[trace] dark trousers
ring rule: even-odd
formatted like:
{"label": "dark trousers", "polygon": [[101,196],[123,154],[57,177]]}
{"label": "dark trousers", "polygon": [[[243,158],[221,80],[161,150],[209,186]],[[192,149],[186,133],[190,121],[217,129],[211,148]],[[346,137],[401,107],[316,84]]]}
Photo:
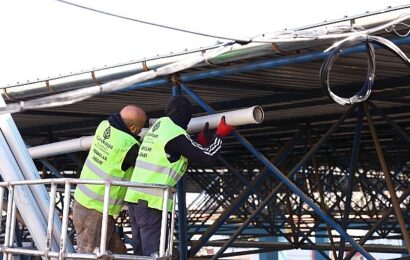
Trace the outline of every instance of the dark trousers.
{"label": "dark trousers", "polygon": [[160,239],[161,231],[161,225],[162,211],[155,209],[149,208],[145,205],[141,205],[132,203],[127,203],[131,223],[132,231],[132,237],[134,252],[135,255],[146,256],[150,256],[154,253],[159,252]]}

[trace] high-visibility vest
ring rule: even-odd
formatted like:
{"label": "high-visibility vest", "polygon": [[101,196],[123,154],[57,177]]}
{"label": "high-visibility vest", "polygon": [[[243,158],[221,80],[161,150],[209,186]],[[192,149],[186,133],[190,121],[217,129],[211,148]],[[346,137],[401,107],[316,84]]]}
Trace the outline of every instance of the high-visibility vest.
{"label": "high-visibility vest", "polygon": [[[125,172],[121,169],[122,163],[127,153],[132,146],[139,143],[134,137],[111,126],[107,120],[100,123],[94,136],[91,148],[82,170],[80,179],[103,180],[129,181],[134,167],[131,167]],[[105,185],[78,184],[74,196],[75,200],[86,208],[94,209],[102,213],[103,211]],[[116,215],[121,211],[126,193],[127,187],[123,186],[111,186],[109,200],[109,215]]]}
{"label": "high-visibility vest", "polygon": [[[165,147],[168,142],[174,138],[182,134],[186,134],[185,130],[177,125],[168,117],[162,117],[151,127],[145,136],[140,148],[135,167],[130,181],[145,184],[152,184],[165,185],[173,187],[184,174],[187,168],[188,162],[187,158],[181,155],[178,161],[171,163],[168,159],[165,151]],[[129,187],[126,194],[125,201],[136,203],[140,200],[144,200],[148,202],[148,207],[162,210],[163,200],[163,190],[159,189],[131,187]],[[170,199],[168,205],[168,210],[172,211],[172,199]]]}

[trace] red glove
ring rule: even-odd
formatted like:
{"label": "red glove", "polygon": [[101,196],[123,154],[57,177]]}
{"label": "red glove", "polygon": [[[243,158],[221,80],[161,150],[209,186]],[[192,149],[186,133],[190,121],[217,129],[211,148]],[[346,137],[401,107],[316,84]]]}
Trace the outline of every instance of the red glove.
{"label": "red glove", "polygon": [[197,138],[197,142],[201,144],[202,146],[206,146],[208,144],[208,140],[209,130],[208,132],[209,127],[209,123],[207,122],[206,122],[203,128],[199,134],[198,134]]}
{"label": "red glove", "polygon": [[222,116],[221,120],[218,126],[216,131],[216,135],[219,137],[224,137],[228,135],[235,129],[234,127],[227,124],[226,124],[225,120],[225,116]]}

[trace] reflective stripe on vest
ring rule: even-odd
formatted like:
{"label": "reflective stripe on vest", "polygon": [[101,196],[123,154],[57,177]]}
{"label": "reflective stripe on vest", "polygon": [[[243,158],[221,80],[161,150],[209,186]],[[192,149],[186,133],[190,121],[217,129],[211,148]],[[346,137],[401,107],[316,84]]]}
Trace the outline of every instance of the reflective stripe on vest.
{"label": "reflective stripe on vest", "polygon": [[141,187],[130,187],[127,189],[136,190],[134,191],[145,193],[150,195],[159,197],[163,197],[164,193],[164,190],[160,189],[145,188]]}
{"label": "reflective stripe on vest", "polygon": [[96,166],[92,161],[87,158],[85,162],[85,164],[89,169],[90,170],[96,175],[100,177],[101,179],[106,180],[117,181],[121,181],[124,179],[118,177],[112,176],[108,174]]}
{"label": "reflective stripe on vest", "polygon": [[179,173],[172,169],[167,167],[161,166],[147,162],[141,161],[137,161],[136,163],[136,167],[144,169],[150,171],[166,175],[170,177],[176,182],[178,182],[178,181],[182,175],[178,174]]}
{"label": "reflective stripe on vest", "polygon": [[[131,196],[131,195],[137,198],[148,202],[148,206],[151,208],[155,208],[159,210],[162,210],[163,204],[163,200],[164,190],[158,189],[147,188],[129,187],[127,191],[127,196]],[[168,211],[170,212],[172,211],[173,201],[172,196],[168,201]],[[127,198],[126,196],[126,200],[127,202]]]}
{"label": "reflective stripe on vest", "polygon": [[[90,189],[88,188],[86,184],[78,184],[77,187],[80,190],[86,195],[93,199],[97,200],[103,203],[104,201],[104,196],[99,195],[95,193]],[[122,204],[124,200],[122,199],[117,199],[109,198],[109,201],[110,205],[115,205]]]}

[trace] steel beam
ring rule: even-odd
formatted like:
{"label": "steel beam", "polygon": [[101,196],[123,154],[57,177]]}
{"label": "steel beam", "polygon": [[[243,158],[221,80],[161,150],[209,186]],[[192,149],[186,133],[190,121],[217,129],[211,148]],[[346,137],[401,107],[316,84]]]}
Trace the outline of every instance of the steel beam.
{"label": "steel beam", "polygon": [[[351,207],[351,202],[353,190],[354,184],[353,186],[353,181],[357,168],[359,152],[361,135],[362,131],[363,115],[363,111],[361,106],[359,106],[358,109],[356,125],[355,130],[354,140],[352,150],[350,165],[348,173],[348,190],[346,196],[344,212],[342,220],[342,228],[347,231],[349,218]],[[340,246],[338,254],[339,254],[337,259],[341,260],[343,257],[345,245],[345,241],[342,237],[340,241]]]}
{"label": "steel beam", "polygon": [[405,240],[408,251],[410,254],[410,238],[409,234],[407,230],[407,226],[404,219],[397,196],[392,179],[391,174],[387,166],[381,147],[377,134],[369,108],[367,103],[363,103],[363,106],[371,133],[374,144],[380,164],[381,165],[387,187],[391,197],[391,201],[392,201],[396,216],[400,225],[401,230],[404,241]]}
{"label": "steel beam", "polygon": [[[302,191],[292,182],[278,169],[262,154],[258,151],[247,141],[241,136],[237,133],[233,131],[233,135],[257,158],[280,180],[293,192],[299,196],[303,201],[313,208],[316,213],[326,222],[335,229],[361,253],[368,259],[373,259],[373,257],[341,228],[339,224],[338,224],[324,212]],[[192,91],[185,86],[181,85],[182,89],[186,92],[192,97],[209,113],[215,113],[215,111],[208,105],[198,96]],[[192,245],[190,252],[190,256],[196,253],[198,249],[198,245]],[[271,200],[270,195],[258,208],[260,210]],[[357,106],[352,106],[345,114],[349,115]],[[227,248],[226,244],[225,246],[221,248],[215,256],[218,257],[218,253],[221,252],[220,254]],[[231,237],[230,241],[232,241],[237,237]]]}
{"label": "steel beam", "polygon": [[[187,252],[186,229],[186,204],[185,185],[185,181],[186,177],[182,177],[177,184],[178,211],[178,220],[179,242],[180,260],[186,260],[187,258]],[[172,95],[175,96],[180,94],[180,90],[179,86],[175,85],[172,88]]]}

